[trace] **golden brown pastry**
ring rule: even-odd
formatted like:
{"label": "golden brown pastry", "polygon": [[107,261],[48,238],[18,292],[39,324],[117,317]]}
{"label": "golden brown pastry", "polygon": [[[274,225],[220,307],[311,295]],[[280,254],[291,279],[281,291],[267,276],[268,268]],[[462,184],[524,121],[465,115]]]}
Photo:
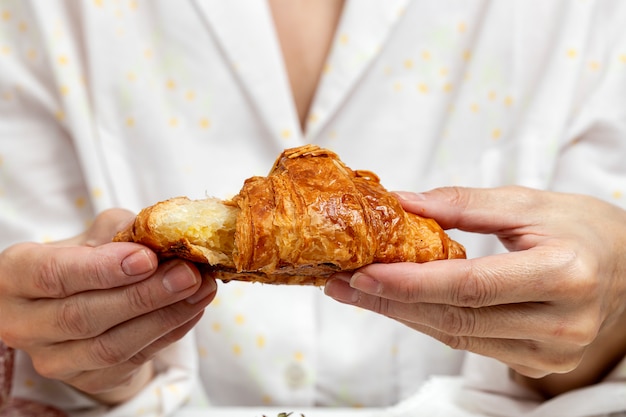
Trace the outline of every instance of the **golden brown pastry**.
{"label": "golden brown pastry", "polygon": [[214,277],[224,280],[242,280],[278,284],[303,284],[322,285],[331,274],[339,271],[350,270],[373,263],[418,262],[465,257],[464,248],[450,238],[436,222],[404,211],[395,196],[387,191],[373,172],[351,170],[331,151],[311,145],[286,150],[278,157],[268,176],[248,178],[239,193],[230,202],[212,198],[193,200],[181,197],[158,203],[141,211],[132,226],[115,237],[115,241],[131,241],[145,244],[162,257],[179,257],[203,264]]}

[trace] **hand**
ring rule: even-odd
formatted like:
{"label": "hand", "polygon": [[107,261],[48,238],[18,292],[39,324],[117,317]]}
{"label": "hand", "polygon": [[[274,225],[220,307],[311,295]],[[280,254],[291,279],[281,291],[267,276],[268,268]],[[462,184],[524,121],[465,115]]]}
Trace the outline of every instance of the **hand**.
{"label": "hand", "polygon": [[[439,261],[422,264],[376,264],[364,267],[353,274],[340,274],[328,283],[324,292],[340,301],[356,305],[391,317],[452,347],[499,359],[518,373],[516,379],[550,396],[573,388],[598,382],[626,353],[626,225],[626,211],[591,197],[539,191],[518,187],[496,189],[443,188],[421,195],[399,193],[405,210],[438,220],[443,227],[496,235],[510,252],[476,259]],[[532,381],[552,373],[561,373],[569,375],[552,375],[544,380]]]}
{"label": "hand", "polygon": [[157,352],[185,335],[201,317],[203,310],[214,297],[216,285],[213,279],[203,279],[191,263],[175,260],[159,265],[155,254],[144,246],[132,243],[110,243],[114,233],[132,220],[133,214],[122,210],[109,210],[100,215],[86,233],[66,241],[49,244],[21,243],[0,252],[0,337],[6,344],[29,354],[38,373],[46,377],[60,380],[106,403],[118,403],[135,395],[153,376],[151,359]]}

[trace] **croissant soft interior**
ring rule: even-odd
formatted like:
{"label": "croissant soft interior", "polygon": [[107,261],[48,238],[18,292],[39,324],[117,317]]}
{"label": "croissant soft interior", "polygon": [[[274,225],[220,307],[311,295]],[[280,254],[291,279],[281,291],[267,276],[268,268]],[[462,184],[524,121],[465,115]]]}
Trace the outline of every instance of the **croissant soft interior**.
{"label": "croissant soft interior", "polygon": [[381,185],[377,176],[370,171],[352,171],[331,151],[311,145],[285,150],[277,159],[268,176],[248,178],[240,191],[231,201],[212,198],[197,200],[180,197],[158,203],[141,211],[132,225],[117,235],[114,240],[138,242],[148,246],[163,258],[179,257],[203,264],[205,271],[222,280],[243,280],[282,284],[303,284],[322,285],[333,272],[355,269],[374,262],[420,262],[465,257],[464,247],[450,238],[436,222],[404,211],[398,200]]}

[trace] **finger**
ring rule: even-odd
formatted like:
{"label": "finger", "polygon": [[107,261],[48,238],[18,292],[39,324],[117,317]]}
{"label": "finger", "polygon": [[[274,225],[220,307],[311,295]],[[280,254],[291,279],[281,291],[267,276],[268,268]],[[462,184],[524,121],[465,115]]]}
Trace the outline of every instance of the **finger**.
{"label": "finger", "polygon": [[135,214],[125,209],[113,208],[104,211],[95,218],[93,222],[87,230],[80,234],[63,240],[47,243],[47,245],[59,247],[70,246],[92,246],[92,247],[111,242],[116,233],[131,224],[135,217]]}
{"label": "finger", "polygon": [[93,395],[99,394],[99,400],[103,401],[102,393],[112,389],[116,389],[128,383],[130,379],[134,377],[136,372],[141,369],[147,364],[161,351],[167,347],[183,338],[200,320],[204,311],[201,311],[189,321],[171,331],[158,339],[121,364],[107,368],[93,371],[87,371],[81,372],[65,381],[84,392]]}
{"label": "finger", "polygon": [[465,336],[453,336],[427,326],[398,320],[404,324],[434,338],[454,349],[467,351],[496,359],[516,369],[522,370],[526,375],[538,377],[551,373],[564,373],[569,372],[576,368],[581,361],[584,350],[578,346],[567,346],[556,349],[550,345],[531,340],[488,338],[481,338]]}
{"label": "finger", "polygon": [[423,303],[404,303],[362,293],[351,288],[348,283],[338,280],[331,280],[327,285],[338,301],[357,306],[404,322],[427,326],[452,336],[464,336],[486,338],[526,339],[549,343],[556,341],[581,346],[587,345],[593,338],[593,329],[597,327],[596,320],[585,314],[575,314],[544,303],[524,303],[478,308],[459,307],[447,305]]}
{"label": "finger", "polygon": [[[84,339],[94,337],[119,324],[187,298],[197,293],[202,280],[198,271],[193,264],[181,261],[171,261],[162,265],[152,277],[135,284],[103,291],[89,291],[66,298],[52,301],[44,300],[37,300],[32,303],[23,304],[15,327],[40,328],[36,335],[38,343],[50,343],[66,340]],[[205,283],[212,292],[216,289],[215,280],[207,279]],[[29,310],[35,310],[38,314],[29,314]],[[31,304],[40,304],[39,309]]]}
{"label": "finger", "polygon": [[133,221],[135,217],[135,214],[127,210],[121,209],[109,209],[98,215],[96,219],[86,233],[84,244],[88,246],[96,246],[111,242],[116,233],[123,229]]}
{"label": "finger", "polygon": [[453,305],[463,307],[480,307],[512,303],[554,301],[564,297],[563,281],[576,267],[575,257],[570,253],[549,247],[538,247],[526,251],[502,254],[467,260],[454,260],[438,261],[420,264],[410,263],[372,264],[360,269],[349,277],[351,286],[365,293],[407,303],[417,302]]}
{"label": "finger", "polygon": [[525,226],[531,221],[531,215],[538,206],[546,203],[547,193],[540,193],[527,188],[515,186],[489,189],[484,189],[457,187],[447,187],[435,189],[426,193],[418,194],[403,192],[396,193],[405,209],[424,217],[433,218],[445,229],[455,228],[468,231],[482,233],[497,233]]}
{"label": "finger", "polygon": [[[441,329],[419,322],[414,318],[407,320],[402,318],[411,307],[403,306],[399,303],[359,293],[337,279],[331,279],[327,285],[332,293],[338,294],[341,287],[344,291],[343,298],[337,297],[338,301],[368,309],[388,316],[414,329],[431,336],[455,349],[468,351],[495,358],[505,363],[515,364],[516,369],[524,369],[526,375],[542,375],[548,372],[567,372],[575,368],[580,361],[584,346],[589,340],[577,340],[577,343],[559,343],[560,349],[551,348],[550,344],[534,339],[530,324],[525,324],[527,338],[520,338],[516,328],[505,330],[506,323],[501,323],[502,327],[479,324],[475,326],[458,323],[454,320],[471,320],[466,318],[432,319]],[[557,337],[565,329],[552,325],[553,337],[546,337],[550,340]],[[437,312],[437,307],[428,313],[429,306],[417,306],[426,315],[434,316]],[[461,311],[470,309],[461,309],[449,314],[457,314]],[[474,336],[482,332],[490,336]],[[446,307],[439,307],[439,312],[444,312]],[[518,327],[522,321],[514,320]],[[501,314],[494,309],[493,314]],[[481,321],[475,318],[474,324]],[[550,322],[545,317],[543,322]],[[578,335],[583,333],[572,333]]]}
{"label": "finger", "polygon": [[153,252],[141,245],[133,243],[111,243],[96,247],[77,246],[73,247],[60,247],[31,243],[22,243],[7,249],[0,256],[0,264],[7,278],[2,284],[7,294],[30,299],[43,298],[64,298],[83,291],[112,288],[127,285],[142,280],[154,273],[158,265],[157,257]]}
{"label": "finger", "polygon": [[203,299],[193,304],[184,300],[163,308],[133,319],[121,324],[94,338],[66,342],[48,346],[36,355],[32,355],[35,368],[39,373],[46,377],[64,380],[74,377],[83,371],[103,369],[117,366],[128,361],[144,349],[159,339],[193,319],[208,305],[215,295],[214,291]]}

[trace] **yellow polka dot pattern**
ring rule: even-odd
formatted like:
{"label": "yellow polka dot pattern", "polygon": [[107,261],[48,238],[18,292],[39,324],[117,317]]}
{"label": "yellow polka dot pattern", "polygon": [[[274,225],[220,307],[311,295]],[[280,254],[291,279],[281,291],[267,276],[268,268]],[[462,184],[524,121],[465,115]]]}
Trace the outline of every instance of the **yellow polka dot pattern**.
{"label": "yellow polka dot pattern", "polygon": [[[47,133],[18,138],[33,152],[16,152],[14,146],[0,146],[0,225],[22,225],[37,232],[39,241],[56,241],[70,229],[81,230],[90,225],[95,213],[114,205],[129,205],[136,210],[163,197],[192,193],[235,192],[246,177],[265,173],[278,150],[312,141],[346,156],[352,167],[374,169],[389,188],[419,190],[442,185],[498,186],[511,183],[591,193],[623,207],[626,203],[623,164],[605,162],[591,129],[597,120],[611,120],[624,101],[617,93],[623,91],[626,74],[626,41],[619,37],[606,48],[592,32],[582,31],[592,2],[571,2],[571,14],[545,17],[558,42],[532,42],[521,47],[515,41],[544,32],[498,2],[487,16],[472,2],[460,2],[452,11],[400,1],[349,3],[324,68],[304,133],[292,116],[291,97],[276,49],[262,51],[264,59],[246,60],[261,43],[275,40],[265,26],[212,20],[215,12],[227,10],[232,2],[198,2],[196,10],[185,3],[120,0],[86,0],[82,10],[91,22],[84,29],[90,41],[78,46],[67,10],[46,1],[30,5],[46,16],[39,41],[38,22],[19,1],[0,0],[0,69],[20,68],[20,76],[8,83],[0,71],[0,114],[25,114],[35,109],[41,120],[34,131]],[[181,376],[197,357],[207,392],[215,397],[237,393],[255,405],[315,404],[357,407],[393,403],[412,393],[432,373],[458,371],[458,354],[407,329],[360,310],[331,303],[317,291],[221,283],[218,293],[196,330],[196,341],[189,355],[175,364],[179,373],[144,391],[128,416],[156,415],[160,404],[185,402],[189,392]],[[55,217],[22,213],[17,203],[16,171],[33,196],[55,193]],[[33,372],[20,380],[21,389],[31,393],[42,389],[44,381]],[[19,167],[32,165],[31,153],[39,168],[49,165],[56,169],[42,174]],[[84,45],[97,46],[86,55]],[[589,171],[579,170],[588,164],[596,164]],[[20,126],[7,125],[12,133]]]}

